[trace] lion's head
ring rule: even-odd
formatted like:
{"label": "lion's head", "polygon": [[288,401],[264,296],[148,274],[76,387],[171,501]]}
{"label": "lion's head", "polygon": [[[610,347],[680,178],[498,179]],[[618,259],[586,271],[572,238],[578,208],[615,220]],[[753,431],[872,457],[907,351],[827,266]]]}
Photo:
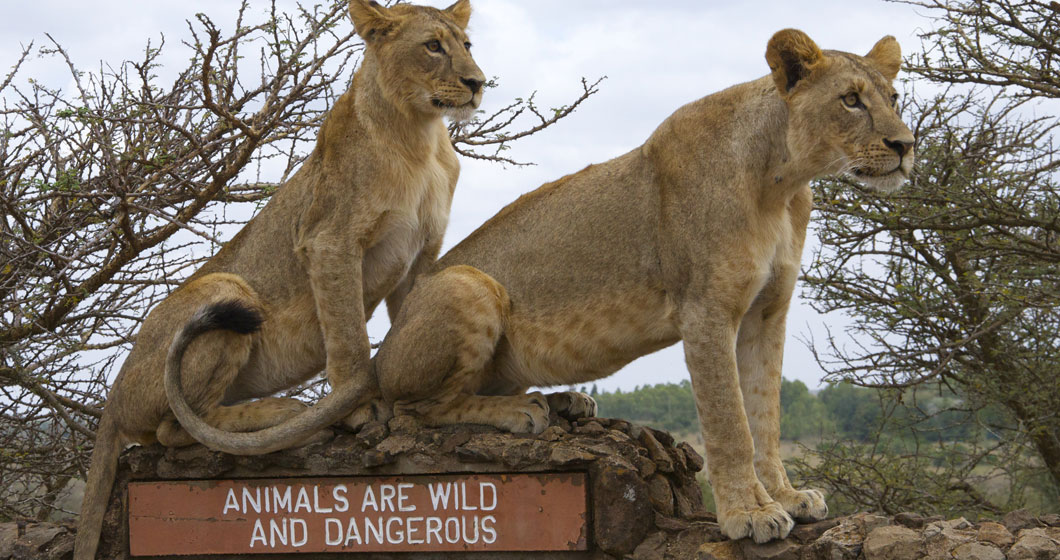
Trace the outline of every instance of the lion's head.
{"label": "lion's head", "polygon": [[350,0],[349,9],[357,32],[365,41],[367,54],[379,67],[380,86],[388,98],[404,109],[427,114],[442,114],[458,120],[469,118],[481,101],[485,77],[473,59],[470,50],[471,45],[465,32],[471,13],[470,0],[460,0],[444,10],[429,7],[400,4],[387,8],[368,0]]}
{"label": "lion's head", "polygon": [[897,41],[891,36],[883,37],[865,57],[838,51],[823,51],[802,31],[787,29],[776,33],[768,43],[766,55],[776,86],[789,108],[789,149],[810,161],[822,174],[845,173],[867,186],[884,191],[894,190],[904,183],[912,170],[914,136],[897,113],[898,96],[892,84],[900,68],[902,55]]}

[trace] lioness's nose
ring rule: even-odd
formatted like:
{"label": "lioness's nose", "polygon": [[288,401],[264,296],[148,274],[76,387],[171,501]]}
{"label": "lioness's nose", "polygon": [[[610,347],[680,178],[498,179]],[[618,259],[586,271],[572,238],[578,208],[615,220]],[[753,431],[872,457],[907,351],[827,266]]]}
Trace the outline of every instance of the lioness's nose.
{"label": "lioness's nose", "polygon": [[472,78],[461,78],[460,81],[469,88],[473,95],[474,94],[478,93],[481,88],[483,84],[483,81],[478,79]]}
{"label": "lioness's nose", "polygon": [[913,140],[903,138],[901,139],[884,139],[883,141],[885,145],[896,152],[902,158],[910,149],[914,144]]}
{"label": "lioness's nose", "polygon": [[468,87],[466,89],[470,89],[472,93],[478,93],[478,90],[482,89],[482,81],[472,77],[460,77],[460,83]]}

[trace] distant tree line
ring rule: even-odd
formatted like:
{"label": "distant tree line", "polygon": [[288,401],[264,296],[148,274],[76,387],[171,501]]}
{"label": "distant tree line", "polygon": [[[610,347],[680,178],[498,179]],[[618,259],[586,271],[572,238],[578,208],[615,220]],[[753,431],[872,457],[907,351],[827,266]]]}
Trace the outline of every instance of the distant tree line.
{"label": "distant tree line", "polygon": [[[934,441],[958,441],[987,436],[975,432],[961,415],[952,411],[942,414],[935,413],[951,405],[952,395],[917,395],[917,408],[905,407],[899,410],[889,410],[876,391],[844,383],[827,386],[815,394],[801,381],[783,379],[781,389],[781,439],[792,441],[815,441],[823,439],[838,439],[866,443],[875,438],[884,415],[894,423],[899,416],[906,422],[927,422],[933,426],[930,439]],[[679,383],[647,385],[624,392],[620,389],[613,392],[599,391],[595,385],[587,391],[597,400],[600,416],[621,418],[678,433],[698,433],[700,429],[690,383],[686,380]]]}

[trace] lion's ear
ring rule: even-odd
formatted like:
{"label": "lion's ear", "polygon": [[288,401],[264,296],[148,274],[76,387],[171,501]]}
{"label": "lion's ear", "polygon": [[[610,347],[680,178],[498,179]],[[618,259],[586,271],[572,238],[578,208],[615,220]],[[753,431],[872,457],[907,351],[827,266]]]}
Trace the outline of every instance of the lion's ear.
{"label": "lion's ear", "polygon": [[766,59],[777,87],[782,94],[786,94],[792,90],[799,81],[810,75],[814,68],[824,60],[824,54],[812,39],[802,31],[795,29],[786,29],[776,33],[770,40],[767,46]]}
{"label": "lion's ear", "polygon": [[466,29],[470,19],[471,13],[471,5],[469,0],[459,0],[444,10],[454,21],[458,25],[463,29]]}
{"label": "lion's ear", "polygon": [[379,37],[385,36],[397,23],[397,19],[387,9],[373,0],[349,0],[349,12],[354,23],[355,31],[367,42]]}
{"label": "lion's ear", "polygon": [[865,58],[871,61],[882,74],[889,80],[895,79],[901,67],[902,59],[900,45],[894,37],[888,35],[879,40],[870,51]]}

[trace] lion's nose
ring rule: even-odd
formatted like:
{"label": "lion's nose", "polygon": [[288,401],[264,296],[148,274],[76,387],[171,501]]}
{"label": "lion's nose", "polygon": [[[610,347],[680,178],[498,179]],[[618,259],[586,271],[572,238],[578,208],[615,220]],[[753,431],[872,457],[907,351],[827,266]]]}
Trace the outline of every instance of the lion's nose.
{"label": "lion's nose", "polygon": [[480,90],[483,84],[483,81],[478,79],[472,78],[461,78],[460,80],[464,85],[468,87],[473,94],[477,94]]}
{"label": "lion's nose", "polygon": [[913,145],[913,141],[904,139],[893,140],[885,139],[883,141],[885,145],[896,152],[900,157],[904,157]]}

